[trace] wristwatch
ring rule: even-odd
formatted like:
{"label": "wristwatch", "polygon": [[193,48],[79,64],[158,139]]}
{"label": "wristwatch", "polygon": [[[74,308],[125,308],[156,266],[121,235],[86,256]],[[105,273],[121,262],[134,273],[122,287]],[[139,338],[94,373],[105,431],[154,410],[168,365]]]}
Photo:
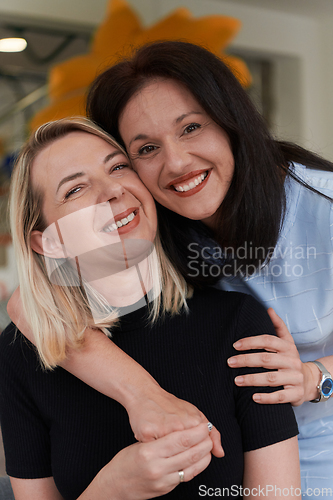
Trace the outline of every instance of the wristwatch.
{"label": "wristwatch", "polygon": [[309,401],[315,403],[327,401],[331,396],[333,392],[333,381],[332,376],[326,369],[323,364],[318,361],[310,361],[318,367],[321,373],[321,378],[317,387],[319,394],[319,398]]}

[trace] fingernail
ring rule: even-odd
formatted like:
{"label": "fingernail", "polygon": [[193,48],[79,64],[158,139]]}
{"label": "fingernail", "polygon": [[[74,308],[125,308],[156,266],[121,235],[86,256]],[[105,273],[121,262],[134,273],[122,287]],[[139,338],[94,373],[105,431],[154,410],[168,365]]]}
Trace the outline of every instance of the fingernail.
{"label": "fingernail", "polygon": [[238,341],[234,343],[233,346],[233,347],[237,349],[237,348],[241,348],[242,344],[242,342],[240,341]]}
{"label": "fingernail", "polygon": [[232,358],[229,358],[227,361],[229,366],[235,366],[237,363],[236,359]]}
{"label": "fingernail", "polygon": [[240,376],[239,376],[235,378],[235,383],[239,385],[243,384],[244,380],[244,377]]}
{"label": "fingernail", "polygon": [[253,399],[255,402],[259,402],[261,401],[261,397],[260,394],[255,394],[254,396],[253,394]]}

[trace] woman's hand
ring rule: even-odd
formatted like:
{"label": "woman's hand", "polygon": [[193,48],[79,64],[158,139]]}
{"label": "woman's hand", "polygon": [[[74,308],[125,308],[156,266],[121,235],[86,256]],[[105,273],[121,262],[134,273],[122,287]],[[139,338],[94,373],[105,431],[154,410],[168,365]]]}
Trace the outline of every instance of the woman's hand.
{"label": "woman's hand", "polygon": [[[149,390],[146,394],[142,393],[133,401],[131,405],[126,406],[130,421],[131,426],[137,440],[143,442],[147,442],[165,436],[174,431],[188,429],[197,426],[201,423],[209,423],[204,414],[189,402],[179,399],[173,395],[165,391],[157,385],[149,385]],[[224,452],[221,443],[221,437],[219,431],[213,426],[210,435],[213,445],[212,454],[218,457],[224,457]]]}
{"label": "woman's hand", "polygon": [[[201,424],[188,430],[174,432],[162,438],[146,443],[137,443],[122,450],[99,472],[98,482],[101,493],[95,498],[102,499],[108,499],[112,497],[113,500],[140,500],[152,498],[164,495],[174,489],[180,482],[179,470],[184,472],[184,482],[190,481],[210,464],[211,456],[212,442],[209,436],[207,424]],[[82,500],[86,498],[82,493]]]}
{"label": "woman's hand", "polygon": [[231,368],[248,367],[262,367],[276,371],[241,376],[234,379],[237,386],[268,386],[275,387],[283,385],[284,389],[271,393],[254,394],[253,398],[257,403],[268,404],[284,403],[289,402],[298,407],[305,401],[317,398],[317,386],[319,378],[319,370],[311,363],[302,363],[297,348],[292,337],[282,320],[271,307],[268,312],[277,333],[277,337],[270,335],[262,335],[242,339],[234,344],[234,348],[239,350],[263,349],[267,352],[242,354],[229,358],[228,363]]}
{"label": "woman's hand", "polygon": [[[191,429],[174,432],[162,438],[146,443],[137,443],[122,450],[98,473],[83,493],[79,496],[78,500],[144,500],[164,495],[174,489],[180,482],[180,470],[184,473],[183,480],[187,482],[204,470],[210,464],[212,444],[206,424],[201,424]],[[16,500],[63,500],[52,477],[36,479],[26,479],[10,478]]]}

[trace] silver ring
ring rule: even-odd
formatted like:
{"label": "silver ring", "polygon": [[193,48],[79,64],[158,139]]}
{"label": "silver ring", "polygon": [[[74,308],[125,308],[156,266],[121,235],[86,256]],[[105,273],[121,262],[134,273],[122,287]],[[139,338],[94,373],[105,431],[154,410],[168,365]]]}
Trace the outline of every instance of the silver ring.
{"label": "silver ring", "polygon": [[209,432],[211,432],[212,428],[213,430],[213,424],[211,422],[207,422],[209,423],[207,424]]}
{"label": "silver ring", "polygon": [[180,483],[184,482],[185,477],[184,476],[184,471],[182,470],[178,472],[179,474],[179,481]]}

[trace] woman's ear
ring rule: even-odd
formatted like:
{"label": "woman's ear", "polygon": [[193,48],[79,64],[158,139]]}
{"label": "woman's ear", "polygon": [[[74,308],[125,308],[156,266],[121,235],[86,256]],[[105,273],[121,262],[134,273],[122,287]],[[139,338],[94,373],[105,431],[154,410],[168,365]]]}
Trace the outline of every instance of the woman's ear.
{"label": "woman's ear", "polygon": [[63,247],[58,239],[55,239],[51,237],[46,237],[44,233],[40,231],[34,230],[31,234],[30,241],[30,245],[32,249],[37,253],[46,257],[57,259],[61,259],[65,258]]}

